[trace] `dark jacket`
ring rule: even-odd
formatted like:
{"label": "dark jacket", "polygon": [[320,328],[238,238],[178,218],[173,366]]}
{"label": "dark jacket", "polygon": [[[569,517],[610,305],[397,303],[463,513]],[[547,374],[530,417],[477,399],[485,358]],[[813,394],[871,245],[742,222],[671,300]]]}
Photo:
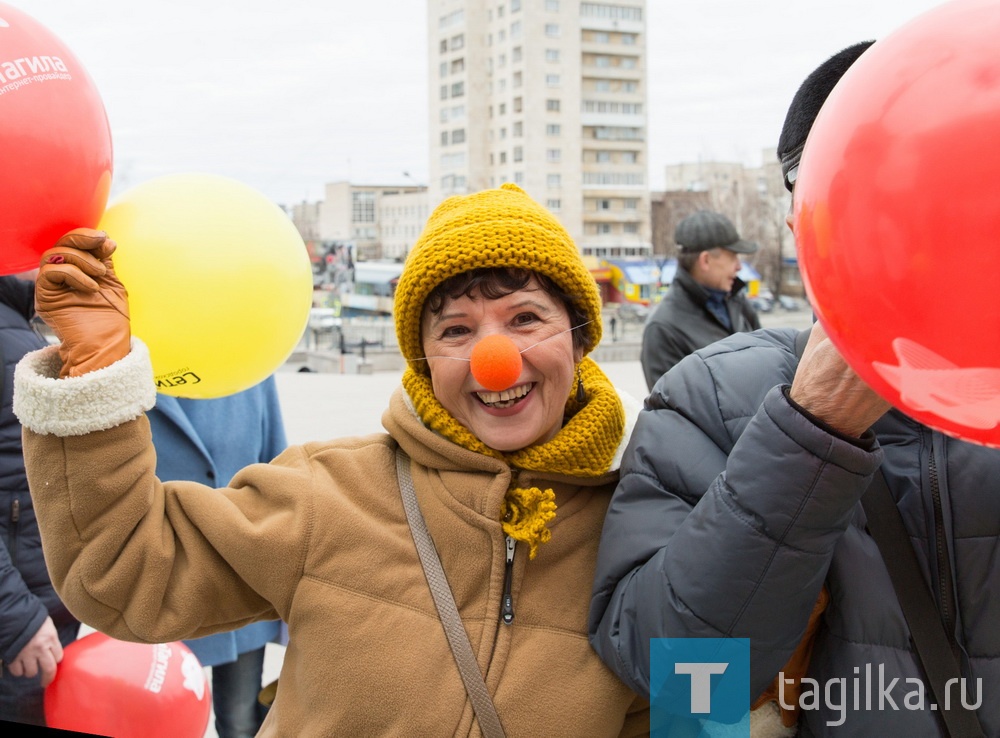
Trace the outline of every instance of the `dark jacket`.
{"label": "dark jacket", "polygon": [[685,268],[678,268],[670,287],[662,300],[648,318],[643,332],[641,362],[648,388],[652,389],[659,377],[690,353],[737,332],[748,332],[761,328],[758,316],[745,297],[745,283],[737,277],[726,301],[732,328],[727,328],[706,306],[708,295],[706,288],[699,284]]}
{"label": "dark jacket", "polygon": [[51,584],[43,556],[39,532],[25,474],[22,452],[20,424],[11,410],[14,366],[26,352],[46,346],[46,342],[31,326],[30,319],[33,314],[34,284],[11,276],[2,276],[0,280],[0,348],[3,372],[0,403],[0,544],[0,659],[6,664],[13,660],[51,614],[64,645],[74,639],[79,625],[58,598]]}
{"label": "dark jacket", "polygon": [[[982,679],[982,706],[977,710],[987,736],[1000,732],[1000,664],[1000,459],[1000,451],[946,437],[893,410],[878,422],[868,443],[853,443],[824,430],[791,404],[784,392],[797,367],[793,330],[766,330],[725,339],[687,358],[657,384],[635,428],[603,532],[589,622],[592,643],[608,664],[639,694],[649,693],[649,639],[657,637],[750,637],[752,696],[762,693],[796,648],[823,582],[833,596],[820,624],[808,674],[822,689],[841,678],[848,691],[845,723],[838,728],[826,725],[843,717],[825,705],[801,712],[802,735],[940,736],[936,712],[910,709],[903,704],[921,674],[885,565],[867,531],[859,500],[879,465],[885,473],[944,619],[962,650],[969,702],[976,702],[976,679]],[[878,710],[880,665],[896,705]],[[860,679],[861,710],[853,710],[854,679]],[[870,688],[874,707],[866,711],[863,701]],[[864,682],[865,665],[872,665],[872,679]],[[953,576],[954,594],[946,594]]]}

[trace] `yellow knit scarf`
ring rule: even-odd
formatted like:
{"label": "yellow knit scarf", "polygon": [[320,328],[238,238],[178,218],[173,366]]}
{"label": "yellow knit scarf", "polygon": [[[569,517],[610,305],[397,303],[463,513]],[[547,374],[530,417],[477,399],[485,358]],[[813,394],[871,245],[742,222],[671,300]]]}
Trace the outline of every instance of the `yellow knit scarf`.
{"label": "yellow knit scarf", "polygon": [[[587,398],[583,404],[576,402],[576,382],[565,405],[564,425],[552,440],[508,453],[501,452],[487,446],[452,416],[439,402],[433,392],[430,378],[409,368],[404,372],[402,383],[423,423],[431,430],[466,449],[502,460],[513,468],[589,478],[600,476],[608,471],[621,442],[625,424],[624,410],[614,387],[595,362],[586,357],[579,366]],[[556,514],[555,493],[550,489],[512,487],[507,493],[502,508],[502,521],[505,534],[528,544],[530,558],[535,558],[539,544],[552,539],[547,524]]]}

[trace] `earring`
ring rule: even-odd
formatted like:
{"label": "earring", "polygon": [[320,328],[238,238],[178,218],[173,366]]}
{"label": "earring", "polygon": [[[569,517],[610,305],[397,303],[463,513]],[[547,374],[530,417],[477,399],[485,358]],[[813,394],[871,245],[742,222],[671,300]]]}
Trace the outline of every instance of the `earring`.
{"label": "earring", "polygon": [[578,366],[577,370],[578,382],[575,399],[577,403],[581,403],[585,402],[586,398],[585,388],[584,388],[581,369]]}

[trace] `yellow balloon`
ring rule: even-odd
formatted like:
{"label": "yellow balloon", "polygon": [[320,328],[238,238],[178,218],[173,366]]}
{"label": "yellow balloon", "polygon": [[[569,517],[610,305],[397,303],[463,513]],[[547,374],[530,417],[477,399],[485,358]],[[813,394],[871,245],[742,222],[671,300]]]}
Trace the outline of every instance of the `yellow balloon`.
{"label": "yellow balloon", "polygon": [[312,301],[312,270],[306,247],[287,215],[258,191],[237,181],[210,174],[174,174],[150,180],[126,192],[109,205],[99,226],[119,245],[112,259],[117,273],[128,292],[133,335],[143,339],[150,351],[158,392],[189,398],[216,398],[246,389],[272,374],[291,354],[305,330]]}

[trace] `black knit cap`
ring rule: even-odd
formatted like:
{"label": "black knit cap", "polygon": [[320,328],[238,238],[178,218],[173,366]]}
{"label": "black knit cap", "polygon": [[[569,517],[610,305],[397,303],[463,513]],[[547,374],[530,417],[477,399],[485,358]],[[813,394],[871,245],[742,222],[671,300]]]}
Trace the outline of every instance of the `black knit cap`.
{"label": "black knit cap", "polygon": [[706,210],[700,210],[680,221],[675,229],[675,241],[683,252],[696,252],[719,248],[742,254],[752,254],[758,250],[758,244],[741,239],[734,224],[725,216],[720,213]]}
{"label": "black knit cap", "polygon": [[780,161],[786,189],[792,191],[797,174],[798,166],[807,137],[822,106],[837,83],[850,67],[875,41],[864,41],[845,48],[821,64],[802,83],[794,96],[786,115],[777,146],[777,156]]}

